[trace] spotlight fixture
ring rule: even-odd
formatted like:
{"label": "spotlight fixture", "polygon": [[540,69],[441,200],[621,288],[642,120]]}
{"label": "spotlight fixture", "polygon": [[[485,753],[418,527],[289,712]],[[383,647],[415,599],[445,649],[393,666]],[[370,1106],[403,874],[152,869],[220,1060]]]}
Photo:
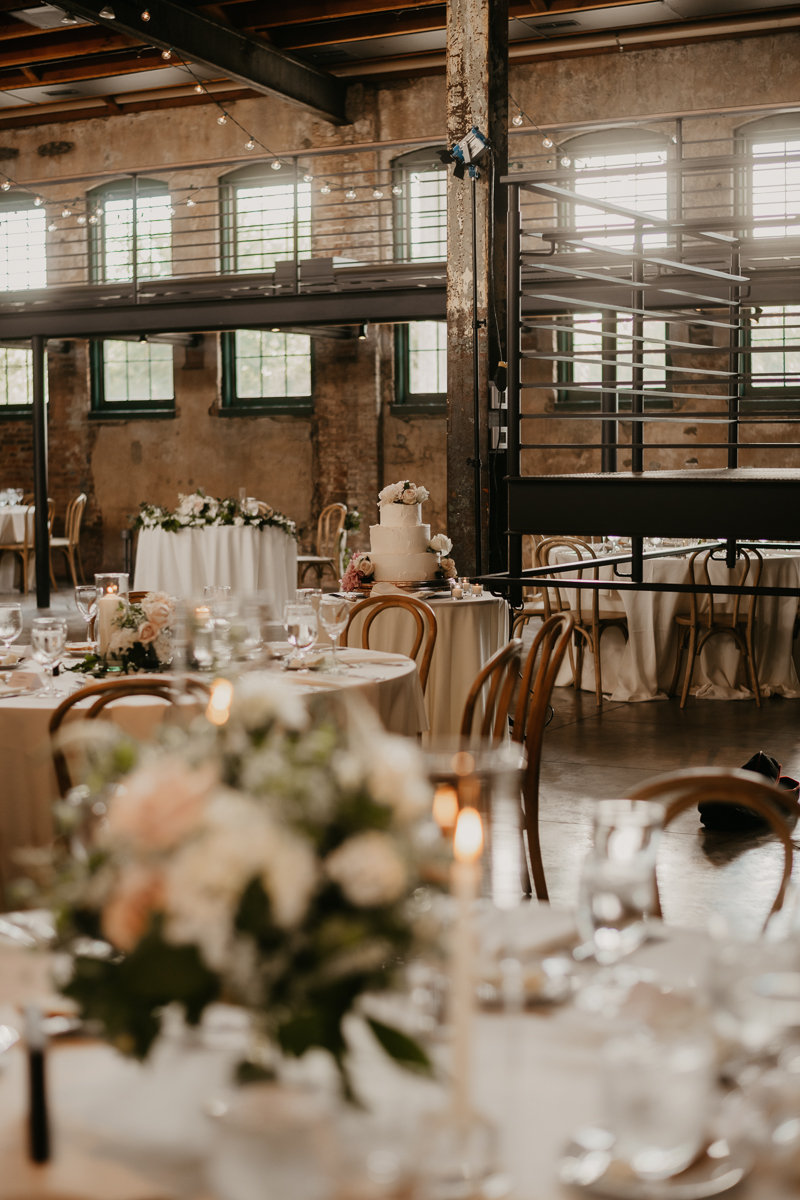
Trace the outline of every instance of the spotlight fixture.
{"label": "spotlight fixture", "polygon": [[255,149],[255,142],[251,137],[244,145],[245,150],[251,151]]}
{"label": "spotlight fixture", "polygon": [[78,23],[77,18],[72,14],[68,12],[65,12],[61,19],[61,25],[74,25]]}
{"label": "spotlight fixture", "polygon": [[358,340],[366,340],[368,335],[367,334],[367,323],[364,323],[358,326]]}
{"label": "spotlight fixture", "polygon": [[161,56],[163,60],[167,61],[171,60],[172,56],[172,49],[166,49],[162,51]]}
{"label": "spotlight fixture", "polygon": [[560,163],[562,167],[570,167],[572,160],[567,154],[560,158]]}
{"label": "spotlight fixture", "polygon": [[313,175],[309,173],[305,173],[303,176],[303,182],[309,183],[313,181]]}
{"label": "spotlight fixture", "polygon": [[110,5],[106,5],[99,11],[99,17],[103,19],[110,20],[116,19],[116,15],[114,9]]}
{"label": "spotlight fixture", "polygon": [[282,164],[279,159],[275,159],[270,165],[274,171],[278,171],[282,169]]}
{"label": "spotlight fixture", "polygon": [[62,211],[62,218],[67,218],[72,215],[72,211],[66,206]]}
{"label": "spotlight fixture", "polygon": [[552,149],[554,145],[553,140],[548,136],[544,136],[542,144],[545,149]]}
{"label": "spotlight fixture", "polygon": [[203,94],[204,90],[205,90],[202,84],[198,83],[194,87],[194,92],[197,94]]}
{"label": "spotlight fixture", "polygon": [[217,124],[221,126],[227,124],[227,117],[223,112],[217,119]]}
{"label": "spotlight fixture", "polygon": [[392,188],[392,194],[395,196],[401,196],[403,193],[403,188],[399,185],[394,185]]}
{"label": "spotlight fixture", "polygon": [[34,199],[34,205],[39,208],[43,203],[43,198],[40,196],[36,196]]}
{"label": "spotlight fixture", "polygon": [[380,189],[376,187],[372,193],[373,198],[378,199],[383,198],[384,193]]}
{"label": "spotlight fixture", "polygon": [[11,186],[10,181],[4,180],[0,187],[4,191],[9,191]]}
{"label": "spotlight fixture", "polygon": [[345,194],[345,197],[350,200],[356,199],[357,194],[354,188],[351,187]]}
{"label": "spotlight fixture", "polygon": [[146,9],[141,12],[141,20],[145,22],[149,22],[151,18],[150,12]]}
{"label": "spotlight fixture", "polygon": [[77,224],[82,226],[86,224],[87,219],[85,215],[82,214],[77,217]]}
{"label": "spotlight fixture", "polygon": [[56,223],[55,222],[51,222],[47,227],[49,232],[55,232],[58,228]]}
{"label": "spotlight fixture", "polygon": [[331,193],[331,189],[327,182],[321,186],[320,190],[321,194],[327,195]]}
{"label": "spotlight fixture", "polygon": [[514,126],[519,127],[523,125],[523,116],[520,110],[512,119],[512,123]]}

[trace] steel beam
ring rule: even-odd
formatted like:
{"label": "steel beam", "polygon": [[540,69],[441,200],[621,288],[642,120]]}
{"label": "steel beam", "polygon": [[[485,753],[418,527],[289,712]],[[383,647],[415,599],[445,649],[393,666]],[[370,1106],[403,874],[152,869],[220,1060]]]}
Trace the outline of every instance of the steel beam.
{"label": "steel beam", "polygon": [[346,83],[232,27],[215,20],[205,14],[168,0],[157,0],[149,5],[150,21],[142,21],[143,4],[122,0],[113,0],[114,20],[100,18],[101,0],[89,2],[70,3],[70,11],[106,28],[127,34],[163,50],[172,50],[176,55],[224,74],[228,78],[265,94],[275,95],[335,124],[346,123],[345,105]]}
{"label": "steel beam", "polygon": [[45,394],[45,372],[46,368],[45,337],[39,334],[32,338],[33,444],[34,491],[35,517],[35,567],[37,608],[49,610],[50,600],[48,504],[48,469],[47,416]]}

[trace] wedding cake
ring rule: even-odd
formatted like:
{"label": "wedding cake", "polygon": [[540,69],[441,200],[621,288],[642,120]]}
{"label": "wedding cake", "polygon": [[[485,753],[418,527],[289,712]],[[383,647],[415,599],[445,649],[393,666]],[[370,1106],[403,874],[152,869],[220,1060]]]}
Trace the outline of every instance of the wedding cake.
{"label": "wedding cake", "polygon": [[448,577],[448,568],[439,562],[439,555],[449,553],[453,545],[446,536],[440,534],[431,539],[430,525],[421,523],[421,506],[430,497],[426,488],[417,486],[409,481],[400,481],[383,489],[379,494],[380,524],[370,526],[371,549],[368,557],[373,565],[375,582],[421,582]]}

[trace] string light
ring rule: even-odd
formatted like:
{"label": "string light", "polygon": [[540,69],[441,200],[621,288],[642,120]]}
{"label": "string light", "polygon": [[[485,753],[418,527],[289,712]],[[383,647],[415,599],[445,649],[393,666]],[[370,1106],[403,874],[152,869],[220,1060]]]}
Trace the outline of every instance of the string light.
{"label": "string light", "polygon": [[221,126],[227,124],[227,117],[225,113],[222,113],[217,119],[217,124]]}
{"label": "string light", "polygon": [[172,49],[164,49],[161,54],[162,59],[167,61],[171,60],[172,56]]}
{"label": "string light", "polygon": [[354,188],[351,187],[345,194],[346,198],[350,200],[356,199],[357,194]]}
{"label": "string light", "polygon": [[523,126],[523,115],[521,109],[512,119],[512,124],[517,127]]}
{"label": "string light", "polygon": [[331,190],[330,186],[325,181],[320,189],[321,194],[327,195],[330,194]]}
{"label": "string light", "polygon": [[277,171],[282,169],[282,165],[280,159],[275,159],[271,164],[271,169]]}
{"label": "string light", "polygon": [[55,232],[58,228],[56,223],[55,222],[51,222],[47,227],[49,232]]}
{"label": "string light", "polygon": [[205,90],[202,84],[199,83],[194,86],[194,92],[197,94],[202,94]]}
{"label": "string light", "polygon": [[34,206],[39,207],[43,204],[43,200],[41,196],[36,196],[34,199]]}
{"label": "string light", "polygon": [[383,198],[384,193],[380,189],[376,187],[372,193],[373,198],[378,199]]}
{"label": "string light", "polygon": [[309,173],[305,173],[303,176],[303,182],[309,183],[313,181],[313,175]]}
{"label": "string light", "polygon": [[545,136],[542,143],[543,147],[548,150],[553,148],[554,144],[553,140],[549,136]]}
{"label": "string light", "polygon": [[174,207],[170,205],[170,206],[167,207],[167,212],[170,217],[171,217],[175,215],[176,211]]}
{"label": "string light", "polygon": [[149,22],[151,18],[151,15],[149,11],[145,9],[141,14],[141,20],[145,22]]}
{"label": "string light", "polygon": [[255,142],[251,137],[244,145],[245,150],[252,151],[255,147]]}
{"label": "string light", "polygon": [[196,202],[191,196],[187,199],[186,204],[187,208],[191,208],[196,206]]}
{"label": "string light", "polygon": [[85,215],[82,214],[77,217],[77,224],[82,226],[86,224],[87,219]]}
{"label": "string light", "polygon": [[403,193],[403,188],[399,185],[394,185],[392,188],[392,194],[395,196],[401,196]]}
{"label": "string light", "polygon": [[564,167],[569,167],[572,161],[570,157],[565,154],[560,160],[560,164]]}
{"label": "string light", "polygon": [[10,190],[11,185],[9,180],[4,180],[0,186],[4,192]]}
{"label": "string light", "polygon": [[62,211],[62,218],[68,218],[71,214],[71,210],[67,207],[65,207]]}
{"label": "string light", "polygon": [[91,214],[88,219],[88,223],[93,226],[97,226],[99,218],[96,214]]}

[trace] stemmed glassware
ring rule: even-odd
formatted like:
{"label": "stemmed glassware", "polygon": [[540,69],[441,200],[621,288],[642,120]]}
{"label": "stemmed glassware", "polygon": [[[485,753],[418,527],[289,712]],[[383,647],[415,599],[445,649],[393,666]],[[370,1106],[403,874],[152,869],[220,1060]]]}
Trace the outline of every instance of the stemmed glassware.
{"label": "stemmed glassware", "polygon": [[301,663],[304,662],[306,653],[314,644],[318,632],[317,615],[310,605],[287,603],[284,610],[284,628],[286,632],[288,641],[294,648]]}
{"label": "stemmed glassware", "polygon": [[4,654],[7,654],[13,641],[19,637],[23,627],[22,607],[18,604],[5,604],[0,606],[0,641],[2,641]]}
{"label": "stemmed glassware", "polygon": [[97,614],[97,586],[92,584],[82,584],[75,587],[75,598],[78,609],[87,626],[87,640],[93,652],[96,652],[97,642],[90,635],[89,630]]}
{"label": "stemmed glassware", "polygon": [[342,671],[338,664],[336,654],[338,639],[344,631],[348,623],[350,612],[350,603],[342,597],[334,595],[326,595],[320,599],[318,615],[332,642],[331,667],[332,673],[341,674]]}
{"label": "stemmed glassware", "polygon": [[34,660],[44,667],[48,680],[47,686],[36,694],[41,697],[60,695],[59,690],[53,685],[54,669],[64,650],[67,638],[67,622],[62,618],[34,618],[32,625],[31,640]]}

